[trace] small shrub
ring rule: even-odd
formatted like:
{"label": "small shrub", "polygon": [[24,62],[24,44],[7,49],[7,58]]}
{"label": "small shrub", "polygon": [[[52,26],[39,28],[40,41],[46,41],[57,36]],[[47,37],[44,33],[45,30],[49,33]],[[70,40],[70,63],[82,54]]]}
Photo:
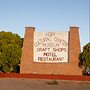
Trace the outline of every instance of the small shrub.
{"label": "small shrub", "polygon": [[47,84],[50,85],[58,85],[58,82],[55,80],[51,81],[48,81]]}

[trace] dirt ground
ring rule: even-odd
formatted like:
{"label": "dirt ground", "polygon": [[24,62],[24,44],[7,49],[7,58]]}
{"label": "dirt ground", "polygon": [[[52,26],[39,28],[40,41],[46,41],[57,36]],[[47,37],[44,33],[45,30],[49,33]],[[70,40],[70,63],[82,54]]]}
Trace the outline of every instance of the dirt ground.
{"label": "dirt ground", "polygon": [[20,79],[10,78],[12,79],[8,78],[0,78],[0,90],[90,90],[90,82],[78,81],[68,81],[54,80],[49,80],[39,79],[41,80],[35,79]]}

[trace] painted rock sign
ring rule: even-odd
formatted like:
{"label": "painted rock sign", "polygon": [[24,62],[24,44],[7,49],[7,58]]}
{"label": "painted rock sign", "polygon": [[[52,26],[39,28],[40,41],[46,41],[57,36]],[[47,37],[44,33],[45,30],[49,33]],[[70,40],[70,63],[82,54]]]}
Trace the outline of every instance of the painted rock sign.
{"label": "painted rock sign", "polygon": [[38,62],[53,63],[68,62],[68,32],[34,32],[34,62]]}
{"label": "painted rock sign", "polygon": [[70,27],[70,30],[65,32],[37,32],[34,27],[25,27],[24,43],[23,44],[22,54],[20,66],[20,73],[29,74],[52,74],[71,75],[80,75],[82,74],[82,70],[80,69],[78,65],[79,61],[78,58],[80,51],[80,43],[78,27]]}

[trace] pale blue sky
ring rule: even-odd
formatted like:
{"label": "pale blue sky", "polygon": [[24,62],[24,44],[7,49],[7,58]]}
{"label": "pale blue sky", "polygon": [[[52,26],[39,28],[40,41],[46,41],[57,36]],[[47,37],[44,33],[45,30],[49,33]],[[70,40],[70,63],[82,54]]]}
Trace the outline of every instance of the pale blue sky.
{"label": "pale blue sky", "polygon": [[5,31],[11,31],[11,32],[19,34],[22,37],[24,37],[24,27],[29,26],[34,26],[36,29],[36,31],[43,31],[47,32],[54,31],[59,32],[64,31],[68,31],[70,26],[78,26],[80,30],[80,36],[81,46],[83,46],[87,43],[89,42],[89,0],[0,0],[0,31],[4,30]]}

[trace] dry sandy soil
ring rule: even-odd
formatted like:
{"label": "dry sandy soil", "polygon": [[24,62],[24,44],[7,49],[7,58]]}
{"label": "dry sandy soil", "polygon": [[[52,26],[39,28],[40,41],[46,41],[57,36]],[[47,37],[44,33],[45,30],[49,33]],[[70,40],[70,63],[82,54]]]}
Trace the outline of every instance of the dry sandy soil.
{"label": "dry sandy soil", "polygon": [[41,80],[35,79],[20,79],[10,78],[12,79],[8,78],[0,78],[0,90],[90,90],[90,82],[78,81],[68,81],[54,80],[49,80],[39,79]]}

